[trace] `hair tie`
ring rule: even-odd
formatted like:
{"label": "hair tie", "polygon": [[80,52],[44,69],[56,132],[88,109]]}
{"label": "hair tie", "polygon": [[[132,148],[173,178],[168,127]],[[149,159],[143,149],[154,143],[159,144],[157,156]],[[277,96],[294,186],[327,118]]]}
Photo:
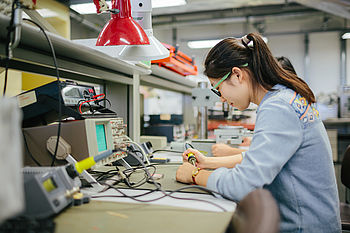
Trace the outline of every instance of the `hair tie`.
{"label": "hair tie", "polygon": [[247,36],[246,34],[244,37],[243,35],[242,39],[241,37],[243,45],[247,48],[252,48],[253,47],[253,43]]}

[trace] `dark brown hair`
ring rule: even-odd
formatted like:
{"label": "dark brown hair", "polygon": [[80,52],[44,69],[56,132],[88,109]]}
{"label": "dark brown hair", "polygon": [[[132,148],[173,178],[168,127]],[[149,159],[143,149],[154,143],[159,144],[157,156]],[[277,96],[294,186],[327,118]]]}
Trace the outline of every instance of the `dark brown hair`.
{"label": "dark brown hair", "polygon": [[221,41],[210,50],[205,61],[205,69],[204,74],[211,78],[221,78],[232,70],[233,67],[242,67],[248,62],[248,67],[241,69],[248,69],[252,75],[252,84],[255,91],[258,86],[261,86],[267,90],[270,90],[275,84],[281,84],[295,91],[307,99],[309,103],[315,103],[315,96],[304,80],[303,80],[296,75],[282,68],[272,54],[270,50],[259,34],[255,33],[251,33],[243,38],[227,38]]}
{"label": "dark brown hair", "polygon": [[282,67],[284,69],[288,71],[294,73],[292,74],[296,74],[296,72],[294,68],[294,67],[291,62],[287,57],[281,56],[280,57],[276,57],[277,60]]}

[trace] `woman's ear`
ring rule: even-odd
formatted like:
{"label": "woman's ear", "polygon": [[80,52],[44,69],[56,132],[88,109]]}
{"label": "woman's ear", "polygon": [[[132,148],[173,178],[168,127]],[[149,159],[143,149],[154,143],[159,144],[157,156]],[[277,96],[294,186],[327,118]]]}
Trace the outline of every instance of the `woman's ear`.
{"label": "woman's ear", "polygon": [[233,78],[234,80],[240,82],[238,83],[242,83],[242,82],[244,78],[244,77],[243,73],[241,69],[237,67],[233,67],[232,70],[232,75],[231,79]]}

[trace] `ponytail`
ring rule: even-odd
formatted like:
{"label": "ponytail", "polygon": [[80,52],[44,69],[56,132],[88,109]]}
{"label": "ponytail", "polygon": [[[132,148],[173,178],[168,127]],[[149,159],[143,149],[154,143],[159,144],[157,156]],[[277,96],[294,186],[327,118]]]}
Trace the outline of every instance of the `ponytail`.
{"label": "ponytail", "polygon": [[275,84],[282,84],[303,96],[310,103],[315,103],[315,96],[304,80],[300,78],[295,74],[284,69],[281,66],[273,56],[270,50],[259,34],[255,33],[251,33],[239,39],[233,38],[227,38],[220,42],[210,50],[205,62],[205,73],[208,77],[215,78],[221,77],[235,66],[239,66],[245,63],[249,65],[247,69],[253,74],[252,81],[254,89],[259,85],[269,91]]}
{"label": "ponytail", "polygon": [[283,69],[272,55],[268,47],[261,37],[261,36],[255,33],[251,33],[246,36],[249,41],[252,41],[253,45],[252,47],[246,46],[248,48],[252,50],[252,70],[257,82],[262,85],[266,89],[270,89],[274,85],[278,83],[282,84],[295,91],[307,99],[309,103],[315,103],[315,98],[313,93],[304,80],[300,78],[295,74],[289,72]]}

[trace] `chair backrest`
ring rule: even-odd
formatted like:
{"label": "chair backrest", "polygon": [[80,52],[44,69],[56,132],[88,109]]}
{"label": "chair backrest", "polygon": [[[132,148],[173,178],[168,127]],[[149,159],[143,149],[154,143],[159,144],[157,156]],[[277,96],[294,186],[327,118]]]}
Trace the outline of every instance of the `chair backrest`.
{"label": "chair backrest", "polygon": [[341,182],[348,188],[350,188],[350,145],[349,145],[346,150],[344,154],[344,155],[341,167]]}
{"label": "chair backrest", "polygon": [[256,189],[250,193],[239,203],[231,221],[230,225],[227,230],[227,232],[234,233],[279,233],[280,216],[279,211],[277,204],[275,200],[269,191],[264,189]]}

